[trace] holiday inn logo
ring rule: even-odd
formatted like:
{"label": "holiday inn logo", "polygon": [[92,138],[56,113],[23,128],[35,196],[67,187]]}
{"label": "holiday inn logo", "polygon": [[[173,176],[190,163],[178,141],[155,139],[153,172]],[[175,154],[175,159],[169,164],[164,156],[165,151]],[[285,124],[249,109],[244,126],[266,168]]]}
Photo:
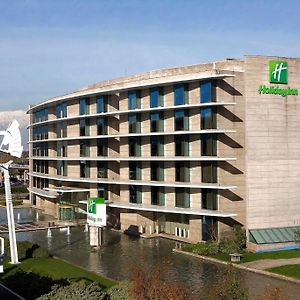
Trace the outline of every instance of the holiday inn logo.
{"label": "holiday inn logo", "polygon": [[287,76],[288,70],[288,65],[286,61],[279,61],[271,60],[273,61],[269,61],[269,79],[270,83],[275,83],[286,84],[288,83],[287,78],[288,80],[288,74]]}
{"label": "holiday inn logo", "polygon": [[[287,84],[288,82],[288,65],[287,61],[272,60],[268,62],[269,68],[269,82],[272,84]],[[259,94],[263,94],[280,95],[283,97],[285,97],[289,95],[298,95],[298,89],[295,89],[288,86],[283,88],[282,88],[277,85],[265,86],[267,85],[260,85],[258,89]]]}
{"label": "holiday inn logo", "polygon": [[97,204],[104,204],[104,199],[102,198],[89,198],[88,201],[88,213],[95,214],[97,213],[96,207],[97,209]]}

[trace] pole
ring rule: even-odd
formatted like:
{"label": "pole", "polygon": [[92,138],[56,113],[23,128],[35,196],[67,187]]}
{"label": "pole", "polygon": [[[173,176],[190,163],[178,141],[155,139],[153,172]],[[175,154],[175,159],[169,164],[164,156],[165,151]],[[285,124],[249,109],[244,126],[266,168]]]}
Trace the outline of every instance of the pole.
{"label": "pole", "polygon": [[18,255],[16,239],[15,227],[13,209],[10,180],[9,172],[8,168],[12,161],[7,162],[7,163],[0,165],[3,171],[4,175],[5,190],[6,200],[7,216],[8,222],[9,238],[10,244],[11,264],[15,264],[19,263],[18,259]]}

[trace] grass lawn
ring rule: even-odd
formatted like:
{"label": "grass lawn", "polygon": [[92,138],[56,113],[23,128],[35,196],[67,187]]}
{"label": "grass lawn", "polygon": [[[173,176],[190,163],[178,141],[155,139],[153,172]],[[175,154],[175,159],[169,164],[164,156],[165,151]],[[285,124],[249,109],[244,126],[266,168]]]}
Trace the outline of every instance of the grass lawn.
{"label": "grass lawn", "polygon": [[[283,251],[266,252],[254,253],[243,253],[243,257],[241,259],[241,263],[251,262],[253,261],[265,259],[279,259],[296,258],[300,257],[300,251],[294,250],[285,250]],[[230,255],[221,254],[220,255],[216,255],[215,258],[225,261],[230,261]]]}
{"label": "grass lawn", "polygon": [[5,277],[11,275],[19,269],[27,272],[31,271],[40,275],[49,277],[55,280],[60,279],[68,279],[72,280],[85,279],[89,281],[95,281],[99,283],[103,288],[109,288],[117,283],[113,281],[89,271],[56,258],[42,258],[44,259],[36,258],[31,258],[23,261],[19,264],[14,266],[7,263],[5,264],[4,269],[5,273],[0,277],[0,280]]}
{"label": "grass lawn", "polygon": [[267,271],[268,271],[282,275],[295,278],[300,279],[300,264],[295,264],[297,265],[288,265],[272,268],[268,269]]}

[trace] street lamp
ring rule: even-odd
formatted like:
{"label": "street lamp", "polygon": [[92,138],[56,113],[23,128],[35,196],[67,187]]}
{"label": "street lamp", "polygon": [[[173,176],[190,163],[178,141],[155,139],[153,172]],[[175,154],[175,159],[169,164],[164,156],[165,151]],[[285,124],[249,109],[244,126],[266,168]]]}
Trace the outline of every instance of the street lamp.
{"label": "street lamp", "polygon": [[[4,176],[5,189],[6,201],[7,214],[9,237],[10,244],[11,264],[18,264],[18,256],[16,238],[13,208],[10,179],[9,172],[9,166],[12,162],[12,160],[5,163],[0,164],[0,168],[3,170]],[[23,148],[21,144],[21,136],[19,128],[19,124],[15,119],[5,131],[0,131],[0,133],[3,137],[0,147],[0,152],[8,153],[12,156],[20,158],[22,154]]]}

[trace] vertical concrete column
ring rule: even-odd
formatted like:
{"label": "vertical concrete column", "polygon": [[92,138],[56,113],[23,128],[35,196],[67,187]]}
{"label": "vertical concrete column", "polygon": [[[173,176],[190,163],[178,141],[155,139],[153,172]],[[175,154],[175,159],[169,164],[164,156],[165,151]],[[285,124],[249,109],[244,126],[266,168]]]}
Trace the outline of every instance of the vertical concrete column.
{"label": "vertical concrete column", "polygon": [[189,228],[189,239],[194,242],[202,241],[202,221],[200,216],[192,216],[190,217]]}

